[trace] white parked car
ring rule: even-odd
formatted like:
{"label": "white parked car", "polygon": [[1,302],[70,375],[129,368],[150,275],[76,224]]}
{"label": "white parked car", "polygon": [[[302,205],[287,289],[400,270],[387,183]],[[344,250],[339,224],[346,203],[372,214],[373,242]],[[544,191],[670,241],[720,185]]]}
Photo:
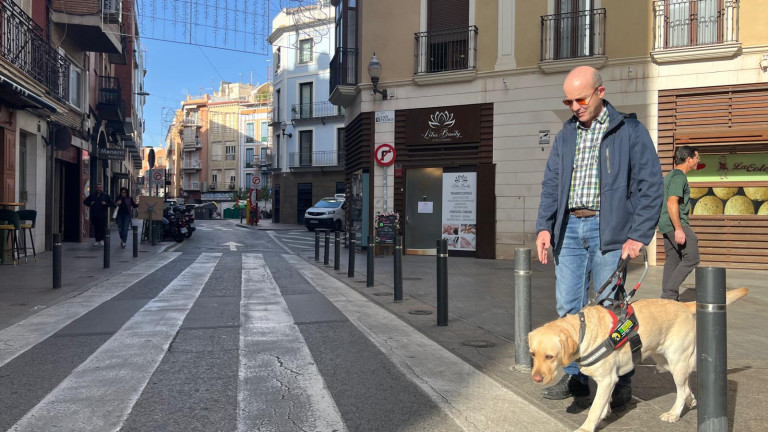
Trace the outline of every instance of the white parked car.
{"label": "white parked car", "polygon": [[310,232],[318,228],[336,231],[341,231],[344,225],[346,206],[344,205],[345,199],[344,194],[337,194],[333,197],[327,197],[320,200],[312,207],[305,211],[304,224]]}

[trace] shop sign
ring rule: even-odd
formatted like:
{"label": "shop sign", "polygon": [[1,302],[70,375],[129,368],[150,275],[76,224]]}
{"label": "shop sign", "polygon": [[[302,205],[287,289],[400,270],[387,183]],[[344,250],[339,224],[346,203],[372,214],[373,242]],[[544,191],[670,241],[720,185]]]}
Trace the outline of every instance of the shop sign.
{"label": "shop sign", "polygon": [[480,107],[476,105],[443,107],[411,110],[406,111],[406,120],[407,142],[411,144],[456,143],[480,142]]}
{"label": "shop sign", "polygon": [[443,173],[443,184],[442,238],[447,240],[449,250],[455,250],[476,251],[476,226],[477,190],[477,172],[462,172],[460,173]]}
{"label": "shop sign", "polygon": [[104,147],[98,149],[98,155],[100,159],[115,160],[125,160],[125,148],[102,148]]}
{"label": "shop sign", "polygon": [[721,155],[713,154],[700,155],[700,162],[697,170],[692,170],[687,173],[689,182],[723,182],[768,181],[768,154],[723,154]]}

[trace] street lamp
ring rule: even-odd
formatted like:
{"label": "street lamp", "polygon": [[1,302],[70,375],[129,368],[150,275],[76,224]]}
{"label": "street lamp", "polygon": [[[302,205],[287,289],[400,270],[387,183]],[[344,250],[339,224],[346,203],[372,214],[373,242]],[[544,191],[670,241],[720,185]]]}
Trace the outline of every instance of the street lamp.
{"label": "street lamp", "polygon": [[376,56],[374,52],[373,55],[367,67],[369,76],[370,76],[374,94],[378,93],[382,95],[383,101],[388,99],[387,89],[383,89],[379,90],[378,85],[380,79],[382,67]]}
{"label": "street lamp", "polygon": [[282,134],[283,136],[287,136],[288,138],[292,138],[292,133],[286,133],[285,131],[287,126],[285,122],[282,122],[281,125]]}

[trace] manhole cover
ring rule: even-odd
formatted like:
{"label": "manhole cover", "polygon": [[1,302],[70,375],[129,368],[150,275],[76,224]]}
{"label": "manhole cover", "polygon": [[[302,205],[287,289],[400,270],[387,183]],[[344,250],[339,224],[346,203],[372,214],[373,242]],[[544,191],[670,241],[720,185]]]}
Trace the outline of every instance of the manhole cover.
{"label": "manhole cover", "polygon": [[462,341],[461,344],[467,346],[477,348],[488,348],[496,346],[496,343],[491,342],[483,340],[472,340],[468,341]]}
{"label": "manhole cover", "polygon": [[427,310],[412,310],[407,313],[414,315],[430,315],[434,312]]}
{"label": "manhole cover", "polygon": [[378,292],[373,294],[373,295],[378,296],[388,296],[393,295],[393,294],[386,292]]}

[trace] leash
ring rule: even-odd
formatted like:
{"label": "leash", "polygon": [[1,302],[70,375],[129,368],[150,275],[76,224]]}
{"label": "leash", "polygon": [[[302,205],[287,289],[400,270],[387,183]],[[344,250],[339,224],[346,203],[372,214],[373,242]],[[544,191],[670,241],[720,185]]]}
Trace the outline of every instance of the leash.
{"label": "leash", "polygon": [[[617,268],[596,292],[594,297],[590,299],[585,307],[601,303],[613,304],[613,300],[610,299],[611,294],[617,295],[620,303],[628,304],[631,299],[639,288],[648,271],[649,267],[647,252],[644,246],[641,250],[644,261],[644,269],[639,280],[631,291],[627,294],[624,288],[627,270],[627,260],[621,258],[618,264]],[[598,302],[599,299],[607,287],[613,285],[604,299]]]}

